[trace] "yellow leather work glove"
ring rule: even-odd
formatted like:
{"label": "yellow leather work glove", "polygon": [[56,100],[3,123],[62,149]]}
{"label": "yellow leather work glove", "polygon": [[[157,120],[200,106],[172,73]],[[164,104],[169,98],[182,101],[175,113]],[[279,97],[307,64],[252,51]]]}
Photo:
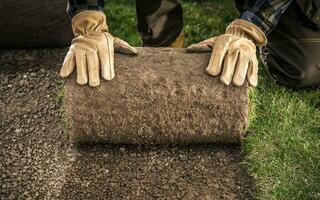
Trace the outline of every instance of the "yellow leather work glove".
{"label": "yellow leather work glove", "polygon": [[267,41],[266,37],[262,31],[256,26],[250,22],[240,19],[235,19],[226,29],[225,34],[209,39],[203,41],[199,43],[191,45],[187,49],[188,52],[201,52],[212,51],[211,57],[207,68],[206,69],[207,73],[213,76],[216,76],[221,73],[220,79],[224,84],[229,85],[232,81],[235,86],[240,86],[244,83],[246,76],[250,86],[256,86],[258,83],[258,61],[256,55],[256,46],[262,46],[266,45]]}
{"label": "yellow leather work glove", "polygon": [[97,11],[83,11],[72,18],[72,27],[75,38],[72,40],[72,44],[66,56],[61,69],[60,74],[61,77],[68,77],[74,70],[76,68],[77,75],[76,82],[81,85],[85,85],[89,82],[90,86],[94,87],[100,85],[100,72],[103,79],[109,81],[113,79],[115,75],[114,70],[114,51],[117,52],[127,54],[137,54],[137,50],[129,45],[128,43],[118,38],[114,37],[108,32],[108,28],[106,22],[106,17],[104,13]]}

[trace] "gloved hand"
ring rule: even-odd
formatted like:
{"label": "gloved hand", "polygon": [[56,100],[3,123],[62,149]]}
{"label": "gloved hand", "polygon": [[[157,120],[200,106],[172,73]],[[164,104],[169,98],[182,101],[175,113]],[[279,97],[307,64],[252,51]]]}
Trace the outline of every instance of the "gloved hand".
{"label": "gloved hand", "polygon": [[94,87],[100,85],[100,72],[103,79],[109,81],[113,79],[115,75],[114,70],[114,51],[126,54],[137,54],[137,50],[129,45],[128,43],[118,38],[114,37],[109,33],[104,13],[97,11],[83,11],[72,18],[72,27],[75,38],[72,40],[72,44],[66,56],[61,69],[60,74],[61,77],[68,77],[74,70],[76,67],[77,75],[76,82],[81,85],[85,85],[89,82],[90,86]]}
{"label": "gloved hand", "polygon": [[262,31],[255,25],[247,21],[241,19],[237,19],[228,26],[224,34],[192,45],[187,48],[187,52],[201,52],[212,51],[210,61],[206,69],[207,73],[213,76],[217,76],[222,71],[220,79],[224,84],[229,85],[232,81],[235,86],[240,86],[244,83],[246,76],[248,81],[251,86],[256,86],[258,83],[258,61],[256,57],[256,46],[262,46],[266,45],[267,41],[266,37]]}

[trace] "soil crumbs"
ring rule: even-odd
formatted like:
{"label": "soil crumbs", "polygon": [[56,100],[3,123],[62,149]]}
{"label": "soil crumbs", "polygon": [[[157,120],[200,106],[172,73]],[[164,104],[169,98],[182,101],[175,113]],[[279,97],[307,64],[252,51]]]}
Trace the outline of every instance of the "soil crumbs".
{"label": "soil crumbs", "polygon": [[219,145],[171,146],[173,147],[159,146],[92,145],[80,146],[72,146],[69,142],[68,136],[63,130],[62,115],[60,111],[63,101],[57,97],[63,83],[59,77],[59,70],[67,49],[35,49],[33,50],[0,50],[0,185],[0,199],[104,199],[251,199],[255,188],[253,180],[245,171],[241,165],[242,159],[240,147]]}

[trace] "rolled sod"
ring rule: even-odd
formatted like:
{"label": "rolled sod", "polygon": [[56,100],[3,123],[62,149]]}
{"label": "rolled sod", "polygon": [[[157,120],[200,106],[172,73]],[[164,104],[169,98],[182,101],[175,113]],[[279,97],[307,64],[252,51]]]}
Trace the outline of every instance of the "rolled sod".
{"label": "rolled sod", "polygon": [[66,13],[67,1],[65,0],[54,0],[56,1],[48,0],[1,0],[0,3],[0,47],[5,48],[22,48],[45,47],[57,47],[70,45],[72,34],[70,20]]}
{"label": "rolled sod", "polygon": [[75,76],[66,82],[64,103],[66,114],[67,128],[73,143],[102,143],[125,144],[176,144],[199,143],[239,143],[246,130],[248,119],[249,101],[247,84],[241,87],[225,86],[220,82],[218,77],[213,77],[206,74],[205,69],[209,61],[210,53],[186,53],[184,49],[154,48],[139,48],[138,56],[115,54],[115,70],[116,76],[111,82],[101,81],[101,86],[94,88],[76,85]]}

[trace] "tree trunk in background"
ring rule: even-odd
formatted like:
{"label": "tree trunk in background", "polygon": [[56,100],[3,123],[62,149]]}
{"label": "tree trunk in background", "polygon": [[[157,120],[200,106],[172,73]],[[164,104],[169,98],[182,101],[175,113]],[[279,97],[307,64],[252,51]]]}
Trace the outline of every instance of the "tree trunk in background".
{"label": "tree trunk in background", "polygon": [[0,48],[23,48],[46,47],[53,47],[68,46],[72,38],[72,32],[69,18],[66,13],[66,0],[0,0]]}

